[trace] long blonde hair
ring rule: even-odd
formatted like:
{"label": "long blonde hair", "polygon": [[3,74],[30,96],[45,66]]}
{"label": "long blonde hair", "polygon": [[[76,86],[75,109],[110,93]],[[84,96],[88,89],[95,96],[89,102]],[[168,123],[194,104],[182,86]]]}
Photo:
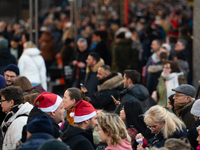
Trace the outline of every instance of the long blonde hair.
{"label": "long blonde hair", "polygon": [[129,141],[130,142],[131,140],[127,133],[126,127],[124,123],[120,117],[116,114],[112,113],[105,113],[103,114],[97,118],[99,126],[101,127],[103,132],[106,133],[108,132],[107,130],[109,130],[109,135],[110,136],[112,140],[111,141],[111,145],[113,145],[120,144],[122,139],[125,139]]}
{"label": "long blonde hair", "polygon": [[182,129],[183,125],[185,128],[185,124],[174,114],[168,111],[164,108],[158,105],[154,106],[153,105],[150,109],[145,112],[144,116],[144,120],[147,125],[152,125],[155,123],[153,122],[161,123],[165,123],[161,131],[163,134],[164,138],[168,138],[171,134],[172,135],[176,130],[181,131],[179,130],[183,131]]}

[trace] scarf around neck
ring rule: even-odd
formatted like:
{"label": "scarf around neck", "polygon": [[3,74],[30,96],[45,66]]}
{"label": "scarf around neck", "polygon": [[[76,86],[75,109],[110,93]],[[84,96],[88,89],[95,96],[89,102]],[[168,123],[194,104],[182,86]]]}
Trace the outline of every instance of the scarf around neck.
{"label": "scarf around neck", "polygon": [[166,85],[165,83],[167,95],[166,99],[168,99],[169,96],[175,93],[176,92],[172,91],[172,89],[178,87],[179,86],[178,77],[179,76],[184,74],[182,72],[178,73],[172,73],[168,75],[164,75],[163,71],[161,74],[161,75],[166,81],[167,79]]}
{"label": "scarf around neck", "polygon": [[180,113],[180,112],[188,107],[194,103],[194,102],[192,99],[190,102],[178,103],[174,104],[175,111],[177,115],[178,117]]}
{"label": "scarf around neck", "polygon": [[20,109],[23,104],[19,104],[21,105],[17,105],[13,106],[13,107],[10,111],[6,116],[2,123],[1,128],[3,137],[6,133],[8,128],[11,124],[12,122],[8,120],[15,114],[16,114],[16,112]]}
{"label": "scarf around neck", "polygon": [[155,63],[161,62],[160,61],[159,56],[155,53],[157,52],[154,52],[151,57],[154,62]]}

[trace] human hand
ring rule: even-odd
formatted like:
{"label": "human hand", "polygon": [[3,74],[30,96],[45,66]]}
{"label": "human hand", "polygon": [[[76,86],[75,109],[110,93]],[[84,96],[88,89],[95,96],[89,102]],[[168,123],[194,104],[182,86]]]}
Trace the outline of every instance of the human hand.
{"label": "human hand", "polygon": [[151,97],[156,103],[157,101],[157,92],[155,91],[153,91]]}
{"label": "human hand", "polygon": [[77,65],[79,68],[85,68],[85,63],[81,62],[78,62]]}
{"label": "human hand", "polygon": [[81,87],[81,91],[85,93],[89,92],[88,91],[85,87]]}
{"label": "human hand", "polygon": [[78,62],[75,60],[72,62],[73,66],[76,66]]}
{"label": "human hand", "polygon": [[139,144],[137,146],[137,150],[146,150],[141,146],[143,145]]}
{"label": "human hand", "polygon": [[140,133],[138,133],[135,138],[135,140],[142,138],[144,138],[144,136]]}

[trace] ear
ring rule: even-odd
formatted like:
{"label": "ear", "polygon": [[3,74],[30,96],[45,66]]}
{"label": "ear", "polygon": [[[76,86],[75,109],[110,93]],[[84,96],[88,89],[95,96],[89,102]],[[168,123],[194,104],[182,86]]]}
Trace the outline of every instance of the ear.
{"label": "ear", "polygon": [[128,84],[132,84],[132,82],[130,78],[128,78]]}
{"label": "ear", "polygon": [[74,105],[76,102],[76,101],[73,97],[72,102]]}
{"label": "ear", "polygon": [[49,112],[49,116],[53,118],[55,117],[55,112]]}
{"label": "ear", "polygon": [[85,120],[84,122],[85,124],[89,124],[89,120]]}
{"label": "ear", "polygon": [[10,100],[11,106],[12,108],[14,105],[14,100]]}
{"label": "ear", "polygon": [[106,130],[106,133],[109,137],[110,133],[110,132],[107,128]]}
{"label": "ear", "polygon": [[191,98],[192,97],[188,96],[185,98],[187,99],[186,102],[189,102]]}

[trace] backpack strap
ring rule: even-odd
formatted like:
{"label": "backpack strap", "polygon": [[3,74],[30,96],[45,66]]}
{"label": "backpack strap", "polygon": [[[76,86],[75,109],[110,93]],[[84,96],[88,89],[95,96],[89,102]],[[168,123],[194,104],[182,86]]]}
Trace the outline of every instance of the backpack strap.
{"label": "backpack strap", "polygon": [[22,114],[20,115],[19,115],[15,118],[18,118],[22,116],[27,116],[28,118],[28,115],[26,114]]}

